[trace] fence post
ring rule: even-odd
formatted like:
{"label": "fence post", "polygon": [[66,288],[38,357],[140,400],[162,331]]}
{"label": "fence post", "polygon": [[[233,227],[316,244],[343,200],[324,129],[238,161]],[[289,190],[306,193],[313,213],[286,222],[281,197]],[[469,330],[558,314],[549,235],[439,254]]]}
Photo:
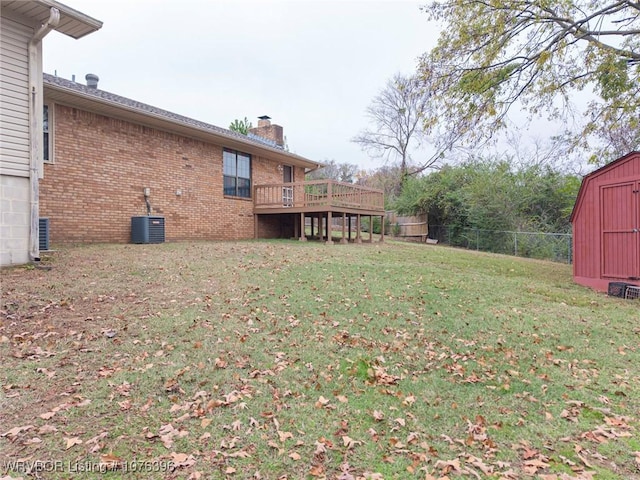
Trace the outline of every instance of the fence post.
{"label": "fence post", "polygon": [[518,246],[517,237],[518,233],[516,232],[514,232],[514,256],[518,256]]}

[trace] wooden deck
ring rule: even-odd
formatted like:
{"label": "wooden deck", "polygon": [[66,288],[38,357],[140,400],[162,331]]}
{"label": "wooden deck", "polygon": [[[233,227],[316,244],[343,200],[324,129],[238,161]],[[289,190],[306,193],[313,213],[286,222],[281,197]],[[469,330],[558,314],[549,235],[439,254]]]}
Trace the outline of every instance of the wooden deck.
{"label": "wooden deck", "polygon": [[[328,244],[332,242],[332,218],[342,216],[342,242],[351,241],[352,220],[355,220],[355,242],[361,242],[361,216],[369,217],[370,226],[373,222],[373,217],[381,217],[381,224],[384,225],[384,195],[382,191],[357,185],[329,180],[311,181],[273,184],[255,185],[253,193],[254,205],[254,216],[256,224],[256,239],[258,235],[258,226],[259,216],[266,215],[300,214],[295,223],[295,236],[302,240],[306,240],[305,218],[311,218],[311,235],[315,237],[316,231],[320,239],[326,239]],[[367,239],[372,242],[372,236],[370,232]]]}
{"label": "wooden deck", "polygon": [[254,190],[254,213],[280,213],[325,212],[330,210],[337,213],[358,213],[368,215],[384,215],[384,196],[382,191],[351,184],[324,180],[313,181],[262,185],[255,185]]}

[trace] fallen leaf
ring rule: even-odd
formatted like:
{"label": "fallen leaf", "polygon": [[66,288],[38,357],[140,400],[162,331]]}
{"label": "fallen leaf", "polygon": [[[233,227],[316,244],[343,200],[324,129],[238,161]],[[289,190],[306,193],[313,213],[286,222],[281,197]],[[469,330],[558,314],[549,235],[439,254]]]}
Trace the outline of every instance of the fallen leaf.
{"label": "fallen leaf", "polygon": [[120,458],[110,453],[108,454],[104,454],[100,456],[100,466],[108,470],[115,470],[123,467],[123,460]]}
{"label": "fallen leaf", "polygon": [[41,426],[38,430],[38,434],[42,435],[45,434],[49,433],[53,433],[57,431],[57,428],[54,426],[48,424]]}
{"label": "fallen leaf", "polygon": [[317,466],[312,466],[310,470],[309,471],[309,475],[316,477],[319,477],[324,476],[324,467],[321,465],[315,465]]}
{"label": "fallen leaf", "polygon": [[189,467],[193,465],[196,461],[193,455],[189,455],[184,453],[180,453],[172,452],[171,455],[173,464],[175,468],[184,467]]}
{"label": "fallen leaf", "polygon": [[414,404],[416,400],[415,396],[412,394],[406,397],[405,398],[402,403],[406,406],[410,406]]}
{"label": "fallen leaf", "polygon": [[6,432],[1,435],[0,436],[5,437],[7,436],[14,437],[21,433],[22,432],[27,431],[35,427],[32,425],[29,425],[25,426],[15,427]]}
{"label": "fallen leaf", "polygon": [[385,418],[384,413],[378,410],[374,410],[372,415],[373,415],[374,420],[378,421],[382,421]]}
{"label": "fallen leaf", "polygon": [[342,440],[344,445],[347,449],[351,449],[355,447],[356,445],[361,444],[361,442],[355,440],[350,437],[345,435],[346,436],[342,436]]}
{"label": "fallen leaf", "polygon": [[76,445],[82,444],[84,442],[78,437],[63,437],[66,442],[66,450],[70,449],[71,448]]}
{"label": "fallen leaf", "polygon": [[45,374],[50,380],[54,375],[55,377],[56,372],[55,371],[51,371],[45,368],[37,368],[36,372],[38,373],[42,373]]}

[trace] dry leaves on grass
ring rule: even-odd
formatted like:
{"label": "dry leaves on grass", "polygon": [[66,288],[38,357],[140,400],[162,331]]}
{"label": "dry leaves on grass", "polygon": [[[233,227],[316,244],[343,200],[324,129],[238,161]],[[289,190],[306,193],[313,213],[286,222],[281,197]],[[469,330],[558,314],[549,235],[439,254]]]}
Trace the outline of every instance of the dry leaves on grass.
{"label": "dry leaves on grass", "polygon": [[[150,250],[144,262],[130,256],[120,269],[134,269],[119,292],[107,292],[109,285],[84,272],[85,289],[69,298],[45,302],[15,317],[11,332],[1,325],[0,348],[6,349],[13,365],[34,361],[32,385],[2,385],[6,400],[37,395],[47,399],[39,410],[2,430],[0,441],[15,452],[40,453],[50,444],[77,456],[89,455],[110,470],[120,470],[130,449],[171,463],[181,476],[195,480],[217,476],[270,478],[257,470],[265,456],[283,472],[282,479],[302,473],[311,477],[343,480],[382,479],[374,465],[424,479],[486,478],[562,480],[591,478],[593,470],[620,460],[603,457],[598,448],[607,442],[622,442],[637,435],[637,419],[613,414],[631,403],[634,374],[622,373],[615,386],[589,399],[601,366],[580,357],[579,339],[561,343],[536,312],[535,333],[514,332],[528,323],[524,309],[500,304],[474,318],[478,295],[452,300],[457,285],[404,272],[398,289],[390,283],[379,293],[375,268],[350,269],[358,255],[352,253],[335,263],[350,265],[344,278],[356,278],[357,290],[342,284],[343,293],[329,290],[341,277],[334,272],[312,271],[308,278],[279,278],[284,270],[297,268],[279,246],[257,244],[249,246],[220,245],[224,255],[206,246],[184,246],[200,253],[189,260],[182,259],[182,247],[160,259]],[[542,446],[538,438],[528,438],[525,426],[540,420],[549,431],[570,430],[561,443],[575,454],[559,455],[558,442]],[[92,400],[91,418],[120,422],[117,434],[91,425],[79,429],[76,420]],[[637,355],[634,343],[611,349],[626,361]],[[640,467],[640,452],[635,452],[622,467],[625,474]],[[195,271],[211,257],[215,261],[197,281]],[[295,289],[307,289],[312,307],[296,296]],[[91,269],[99,272],[110,267],[96,258]],[[104,387],[106,398],[93,397],[92,386]],[[335,253],[313,250],[318,262]],[[228,270],[234,273],[222,287],[218,280]],[[504,431],[509,439],[523,437],[521,442],[506,444]],[[557,394],[557,385],[566,385],[565,395]],[[506,319],[498,327],[493,317]],[[558,467],[573,473],[559,475]],[[129,421],[137,431],[126,431]],[[69,314],[79,317],[71,325]],[[323,350],[313,358],[313,348]],[[61,276],[57,282],[73,282]]]}

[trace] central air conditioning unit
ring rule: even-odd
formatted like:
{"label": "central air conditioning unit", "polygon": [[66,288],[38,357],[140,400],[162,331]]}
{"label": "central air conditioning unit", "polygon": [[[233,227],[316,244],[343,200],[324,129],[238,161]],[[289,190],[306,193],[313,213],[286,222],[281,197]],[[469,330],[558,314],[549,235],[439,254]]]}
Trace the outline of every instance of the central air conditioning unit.
{"label": "central air conditioning unit", "polygon": [[45,218],[41,217],[39,220],[39,251],[48,251],[50,247],[49,248],[50,243],[49,226],[49,218]]}
{"label": "central air conditioning unit", "polygon": [[165,243],[165,218],[158,216],[137,216],[131,218],[131,241],[136,244],[159,243]]}

